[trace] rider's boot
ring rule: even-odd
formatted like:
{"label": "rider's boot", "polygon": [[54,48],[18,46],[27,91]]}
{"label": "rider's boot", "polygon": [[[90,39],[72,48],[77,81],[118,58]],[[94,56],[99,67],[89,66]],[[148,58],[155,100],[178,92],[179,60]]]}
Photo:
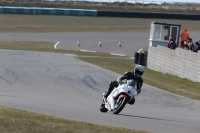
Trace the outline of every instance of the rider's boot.
{"label": "rider's boot", "polygon": [[103,91],[106,92],[104,96],[106,98],[107,98],[114,88],[115,87],[119,86],[118,85],[118,82],[116,81],[111,81],[109,85],[108,91]]}
{"label": "rider's boot", "polygon": [[128,103],[131,105],[133,105],[135,102],[135,98],[133,97]]}
{"label": "rider's boot", "polygon": [[104,91],[103,95],[106,99],[108,97],[111,92],[112,92],[113,88],[109,87],[108,89],[108,93],[107,91]]}

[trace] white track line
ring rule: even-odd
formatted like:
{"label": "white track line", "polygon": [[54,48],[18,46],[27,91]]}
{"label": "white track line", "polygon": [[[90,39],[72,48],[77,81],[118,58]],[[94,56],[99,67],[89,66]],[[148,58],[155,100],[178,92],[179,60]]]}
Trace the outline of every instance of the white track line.
{"label": "white track line", "polygon": [[[84,50],[80,50],[80,51],[85,52],[91,52],[96,53],[97,51]],[[112,55],[125,56],[127,55],[113,53],[109,53]]]}
{"label": "white track line", "polygon": [[113,53],[109,53],[112,55],[125,56],[126,56],[126,55]]}
{"label": "white track line", "polygon": [[54,46],[55,49],[57,49],[57,45],[61,42],[59,40]]}
{"label": "white track line", "polygon": [[142,48],[138,51],[139,54],[140,52],[142,49]]}
{"label": "white track line", "polygon": [[95,53],[96,51],[85,50],[81,50],[79,51],[86,52],[91,52]]}

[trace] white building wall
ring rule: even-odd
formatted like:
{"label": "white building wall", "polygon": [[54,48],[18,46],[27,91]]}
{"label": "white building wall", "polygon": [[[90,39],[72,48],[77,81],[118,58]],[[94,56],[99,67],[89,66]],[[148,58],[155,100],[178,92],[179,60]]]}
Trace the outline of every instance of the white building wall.
{"label": "white building wall", "polygon": [[176,48],[176,50],[172,50],[168,48],[161,46],[158,45],[157,47],[150,46],[148,52],[147,67],[150,69],[161,72],[165,74],[168,74],[175,75],[182,78],[186,78],[192,81],[196,82],[200,82],[200,52],[198,53],[193,52],[179,48]]}

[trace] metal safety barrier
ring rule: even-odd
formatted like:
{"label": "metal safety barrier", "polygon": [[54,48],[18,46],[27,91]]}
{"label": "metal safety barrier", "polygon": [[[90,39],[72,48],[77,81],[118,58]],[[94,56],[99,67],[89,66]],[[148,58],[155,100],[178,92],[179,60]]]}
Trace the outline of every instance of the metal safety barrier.
{"label": "metal safety barrier", "polygon": [[11,14],[27,14],[40,15],[44,14],[45,15],[59,15],[76,16],[97,16],[97,10],[92,10],[76,9],[70,9],[54,8],[43,8],[27,7],[12,7],[0,6],[0,13]]}

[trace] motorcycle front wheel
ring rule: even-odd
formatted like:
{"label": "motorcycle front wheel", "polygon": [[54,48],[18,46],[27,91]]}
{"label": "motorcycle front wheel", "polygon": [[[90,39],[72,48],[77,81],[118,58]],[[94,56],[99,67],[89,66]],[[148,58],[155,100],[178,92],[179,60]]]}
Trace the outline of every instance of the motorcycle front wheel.
{"label": "motorcycle front wheel", "polygon": [[113,110],[113,113],[116,114],[120,113],[125,106],[128,101],[129,100],[125,97],[121,98],[120,100],[115,106]]}

